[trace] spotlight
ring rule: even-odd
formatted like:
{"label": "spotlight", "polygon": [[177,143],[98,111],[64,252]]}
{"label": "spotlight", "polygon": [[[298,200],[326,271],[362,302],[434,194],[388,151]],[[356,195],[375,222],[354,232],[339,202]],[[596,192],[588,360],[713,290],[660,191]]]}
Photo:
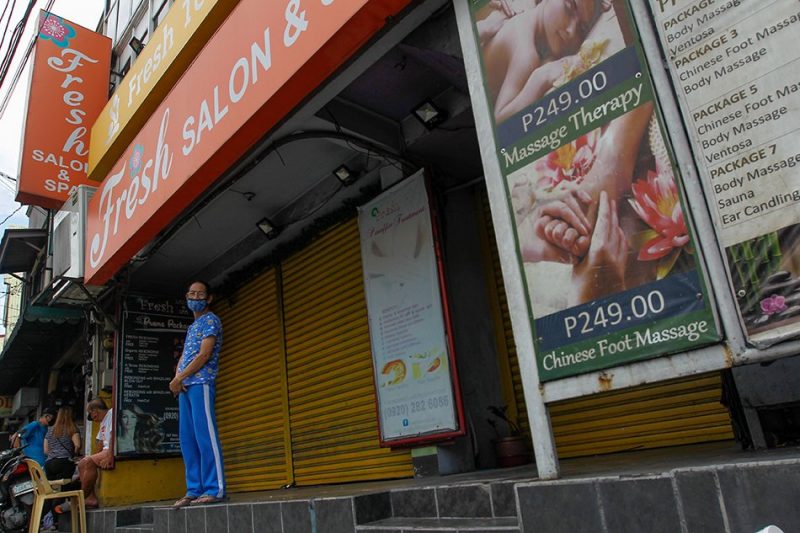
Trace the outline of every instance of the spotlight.
{"label": "spotlight", "polygon": [[346,165],[342,164],[333,171],[333,173],[342,184],[346,186],[352,184],[356,180],[357,176],[354,172],[349,169]]}
{"label": "spotlight", "polygon": [[429,130],[433,129],[447,118],[446,112],[434,104],[430,99],[426,99],[419,105],[413,109],[412,114]]}
{"label": "spotlight", "polygon": [[281,231],[281,229],[273,224],[269,219],[264,218],[257,222],[257,227],[263,232],[268,239],[272,239],[276,238]]}
{"label": "spotlight", "polygon": [[136,37],[132,37],[130,42],[129,43],[130,48],[138,55],[141,53],[144,47],[143,41]]}

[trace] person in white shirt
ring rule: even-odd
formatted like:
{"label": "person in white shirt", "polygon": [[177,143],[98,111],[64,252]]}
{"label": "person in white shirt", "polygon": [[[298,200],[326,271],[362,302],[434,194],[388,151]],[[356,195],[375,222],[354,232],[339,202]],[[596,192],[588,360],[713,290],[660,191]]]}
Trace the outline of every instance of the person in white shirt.
{"label": "person in white shirt", "polygon": [[112,409],[108,409],[103,400],[97,397],[87,404],[87,420],[101,423],[96,439],[103,448],[99,452],[83,457],[78,464],[81,486],[85,496],[85,507],[90,508],[97,508],[99,504],[95,491],[95,487],[100,469],[109,469],[113,463],[113,454],[111,446],[113,427],[113,418]]}

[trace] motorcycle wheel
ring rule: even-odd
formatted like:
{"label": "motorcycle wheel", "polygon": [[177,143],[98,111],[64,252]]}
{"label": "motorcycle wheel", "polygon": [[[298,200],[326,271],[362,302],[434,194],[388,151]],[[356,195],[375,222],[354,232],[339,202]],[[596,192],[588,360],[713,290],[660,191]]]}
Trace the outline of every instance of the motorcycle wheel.
{"label": "motorcycle wheel", "polygon": [[8,527],[5,520],[3,516],[0,516],[0,533],[26,533],[28,530],[28,525],[30,518],[30,508],[23,505],[19,511],[23,514],[22,518],[24,525],[23,527],[19,528]]}

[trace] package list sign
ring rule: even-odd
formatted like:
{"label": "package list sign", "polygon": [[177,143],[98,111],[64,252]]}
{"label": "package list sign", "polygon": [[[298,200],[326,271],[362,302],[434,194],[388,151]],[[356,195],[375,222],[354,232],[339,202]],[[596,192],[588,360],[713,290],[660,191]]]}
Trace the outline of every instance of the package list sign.
{"label": "package list sign", "polygon": [[[303,95],[317,86],[315,78],[335,69],[383,24],[387,17],[403,8],[409,0],[277,0],[241,0],[137,134],[103,181],[91,202],[87,218],[86,282],[101,285],[196,198],[246,151],[248,142],[256,142],[270,126],[280,120]],[[277,93],[280,101],[271,106],[271,100]],[[290,83],[296,91],[287,92],[284,87]],[[345,34],[338,33],[346,24],[349,28]],[[330,41],[342,46],[326,47]],[[314,69],[305,68],[312,62]]]}
{"label": "package list sign", "polygon": [[484,74],[484,90],[492,111],[500,165],[504,176],[531,313],[540,379],[545,381],[680,351],[719,340],[682,195],[682,190],[654,101],[653,87],[627,4],[623,1],[579,0],[571,2],[471,1],[471,11]]}
{"label": "package list sign", "polygon": [[458,430],[447,340],[433,238],[431,216],[424,177],[420,175],[407,180],[359,209],[359,226],[365,287],[382,441],[396,441],[404,438],[451,432]]}
{"label": "package list sign", "polygon": [[704,182],[716,220],[719,237],[726,250],[729,271],[746,329],[754,342],[767,344],[800,332],[800,177],[800,78],[796,75],[800,66],[800,6],[795,0],[650,0],[652,10]]}
{"label": "package list sign", "polygon": [[182,354],[186,330],[194,320],[182,299],[167,299],[138,295],[128,295],[123,309],[121,342],[118,348],[118,380],[116,388],[116,454],[121,456],[180,453],[178,434],[178,402],[169,389],[169,383],[174,376],[178,362]]}
{"label": "package list sign", "polygon": [[63,204],[74,187],[84,184],[96,185],[87,178],[90,128],[107,101],[111,53],[111,41],[107,37],[88,30],[49,12],[42,11],[39,20],[29,89],[16,198],[20,203],[48,208],[58,208]]}

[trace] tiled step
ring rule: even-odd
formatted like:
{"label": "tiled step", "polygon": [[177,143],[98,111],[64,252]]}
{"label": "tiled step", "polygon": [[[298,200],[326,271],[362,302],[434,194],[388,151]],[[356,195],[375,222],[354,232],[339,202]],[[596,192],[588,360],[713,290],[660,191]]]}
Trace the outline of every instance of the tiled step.
{"label": "tiled step", "polygon": [[154,533],[154,527],[152,523],[146,523],[144,524],[135,524],[123,526],[119,526],[114,529],[115,533]]}
{"label": "tiled step", "polygon": [[464,533],[481,533],[490,532],[519,533],[520,529],[516,518],[507,517],[497,518],[421,518],[395,517],[356,526],[356,531],[366,533],[409,533],[417,531],[429,532],[434,531]]}
{"label": "tiled step", "polygon": [[400,490],[392,490],[390,494],[392,517],[436,518],[474,518],[517,517],[513,482],[497,482],[493,483],[456,485],[432,488],[419,488]]}

